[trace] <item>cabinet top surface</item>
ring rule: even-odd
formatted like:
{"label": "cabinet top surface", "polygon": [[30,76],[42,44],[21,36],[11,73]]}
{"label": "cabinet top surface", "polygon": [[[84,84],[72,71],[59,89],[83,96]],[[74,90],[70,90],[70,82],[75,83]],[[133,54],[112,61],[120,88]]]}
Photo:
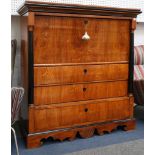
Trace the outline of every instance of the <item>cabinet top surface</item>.
{"label": "cabinet top surface", "polygon": [[72,14],[78,14],[91,15],[106,16],[127,17],[136,18],[139,13],[140,15],[141,11],[140,9],[122,8],[108,7],[89,5],[83,5],[71,4],[53,3],[49,2],[45,2],[29,1],[27,0],[22,4],[18,10],[18,13],[21,15],[23,15],[27,13],[28,12],[40,12],[55,13]]}

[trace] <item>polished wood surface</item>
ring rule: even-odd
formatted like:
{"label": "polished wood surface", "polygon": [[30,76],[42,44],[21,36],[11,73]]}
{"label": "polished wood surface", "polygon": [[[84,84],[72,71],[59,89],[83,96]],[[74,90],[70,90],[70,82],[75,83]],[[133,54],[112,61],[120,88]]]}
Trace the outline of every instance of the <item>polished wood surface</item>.
{"label": "polished wood surface", "polygon": [[77,83],[84,82],[101,81],[120,80],[127,80],[128,78],[128,64],[107,64],[103,65],[88,65],[70,66],[66,66],[42,67],[34,67],[34,85],[36,86],[58,84]]}
{"label": "polished wood surface", "polygon": [[[94,62],[125,61],[129,61],[129,42],[130,36],[129,32],[130,22],[129,20],[113,20],[105,19],[101,20],[97,19],[77,18],[62,17],[40,16],[36,16],[35,20],[34,37],[34,63],[37,64],[63,63],[69,63],[90,62]],[[82,40],[82,36],[84,35],[85,31],[85,21],[88,21],[87,30],[91,40],[86,41]],[[59,42],[59,47],[58,45]]]}
{"label": "polished wood surface", "polygon": [[135,119],[128,119],[124,120],[120,120],[109,122],[102,122],[97,124],[97,123],[92,125],[88,125],[72,128],[67,129],[67,128],[63,130],[53,132],[51,131],[50,133],[50,131],[45,134],[46,133],[41,133],[41,132],[35,135],[36,134],[29,134],[29,136],[27,138],[27,147],[29,148],[33,148],[40,147],[42,143],[43,144],[42,140],[49,139],[47,138],[51,137],[55,140],[59,140],[62,141],[66,139],[70,140],[70,141],[76,138],[77,134],[78,134],[83,138],[88,138],[92,136],[95,132],[95,130],[98,135],[102,135],[106,132],[110,133],[115,130],[116,130],[118,126],[122,126],[123,128],[123,130],[127,131],[134,130],[136,126],[136,122]]}
{"label": "polished wood surface", "polygon": [[86,65],[101,65],[116,64],[127,64],[130,62],[128,61],[116,61],[112,62],[114,61],[110,62],[111,61],[107,62],[89,62],[77,63],[73,62],[75,63],[62,63],[48,64],[34,64],[34,67],[48,67],[63,66],[71,66]]}
{"label": "polished wood surface", "polygon": [[28,12],[28,16],[21,19],[22,43],[22,50],[21,48],[23,86],[25,87],[25,94],[26,102],[28,107],[26,113],[27,113],[28,127],[26,127],[27,139],[27,147],[30,148],[40,146],[40,140],[51,137],[55,140],[63,141],[65,139],[74,140],[77,134],[84,138],[89,138],[96,132],[101,136],[105,131],[110,132],[119,126],[123,126],[125,130],[131,130],[135,128],[135,121],[133,118],[133,109],[134,99],[132,95],[132,89],[133,74],[132,70],[133,64],[133,32],[136,27],[136,22],[134,18],[142,11],[135,9],[129,9],[89,6],[36,2],[26,1],[18,12],[22,15]]}
{"label": "polished wood surface", "polygon": [[35,105],[39,105],[55,103],[67,102],[74,101],[86,100],[103,98],[116,97],[123,96],[127,96],[128,90],[128,81],[116,81],[114,82],[95,83],[82,84],[64,85],[55,86],[39,87],[35,87],[34,90],[34,103]]}
{"label": "polished wood surface", "polygon": [[[33,114],[32,119],[33,120],[30,125],[30,133],[33,132],[37,132],[42,131],[51,130],[59,128],[64,128],[72,126],[88,124],[91,124],[95,122],[108,121],[123,119],[130,118],[130,110],[132,110],[130,105],[129,99],[128,97],[124,97],[122,98],[106,99],[98,100],[82,101],[77,103],[75,102],[49,105],[41,106],[34,106],[30,107],[30,115]],[[132,105],[133,107],[133,103],[132,101]]]}
{"label": "polished wood surface", "polygon": [[86,15],[108,16],[110,16],[115,17],[115,16],[119,18],[122,17],[122,19],[126,17],[129,17],[130,19],[138,17],[136,16],[141,13],[141,11],[140,9],[126,8],[108,7],[102,6],[86,5],[70,4],[46,2],[36,1],[25,0],[25,1],[18,10],[19,15],[23,15],[30,11],[36,12],[47,13],[47,12],[67,14],[67,13],[71,14]]}

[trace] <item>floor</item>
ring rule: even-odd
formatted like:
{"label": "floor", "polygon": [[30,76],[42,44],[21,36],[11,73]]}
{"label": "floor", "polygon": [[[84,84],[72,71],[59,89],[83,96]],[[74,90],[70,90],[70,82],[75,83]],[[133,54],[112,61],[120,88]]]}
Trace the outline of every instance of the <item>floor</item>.
{"label": "floor", "polygon": [[[93,137],[86,139],[77,138],[73,141],[72,142],[65,140],[67,141],[61,142],[57,141],[53,141],[51,140],[44,143],[40,148],[32,149],[26,149],[26,147],[24,141],[20,136],[18,129],[16,129],[18,133],[18,143],[19,147],[20,155],[61,155],[79,151],[91,149],[96,148],[109,146],[110,145],[123,143],[132,141],[137,140],[144,139],[144,122],[141,120],[137,119],[137,126],[135,130],[131,131],[127,131],[117,130],[109,134],[106,134],[102,136],[94,135]],[[11,149],[12,155],[15,155],[16,153],[14,141],[13,137],[12,139],[12,147]]]}
{"label": "floor", "polygon": [[66,154],[64,155],[144,155],[144,139],[137,139],[139,140],[134,140],[122,143],[109,145],[107,146],[94,148],[90,149],[86,149],[81,151],[77,151],[72,153]]}

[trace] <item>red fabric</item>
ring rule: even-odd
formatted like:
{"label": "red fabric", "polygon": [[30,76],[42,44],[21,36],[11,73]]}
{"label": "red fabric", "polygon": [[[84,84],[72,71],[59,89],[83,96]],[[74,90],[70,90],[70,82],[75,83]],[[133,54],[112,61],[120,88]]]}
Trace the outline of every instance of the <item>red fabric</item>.
{"label": "red fabric", "polygon": [[142,65],[134,65],[134,80],[144,80],[144,66]]}
{"label": "red fabric", "polygon": [[141,105],[143,106],[144,104],[144,45],[139,45],[141,46],[135,46],[134,49],[134,78],[133,89],[134,99],[135,97],[135,102],[136,104]]}
{"label": "red fabric", "polygon": [[137,65],[143,65],[144,63],[144,45],[138,45],[140,46],[135,46],[134,49],[134,64]]}

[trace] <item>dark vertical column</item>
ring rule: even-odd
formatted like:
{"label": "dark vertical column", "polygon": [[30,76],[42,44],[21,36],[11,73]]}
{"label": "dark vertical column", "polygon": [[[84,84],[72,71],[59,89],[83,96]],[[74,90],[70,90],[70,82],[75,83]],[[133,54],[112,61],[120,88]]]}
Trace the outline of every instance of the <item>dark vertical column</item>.
{"label": "dark vertical column", "polygon": [[34,92],[34,88],[33,90],[34,84],[34,77],[33,62],[34,64],[33,59],[33,31],[30,31],[29,29],[28,34],[28,102],[29,104],[33,104]]}
{"label": "dark vertical column", "polygon": [[130,49],[129,64],[129,78],[128,83],[129,81],[128,86],[128,90],[129,94],[132,93],[133,93],[133,82],[134,68],[134,31],[131,31],[130,34]]}

